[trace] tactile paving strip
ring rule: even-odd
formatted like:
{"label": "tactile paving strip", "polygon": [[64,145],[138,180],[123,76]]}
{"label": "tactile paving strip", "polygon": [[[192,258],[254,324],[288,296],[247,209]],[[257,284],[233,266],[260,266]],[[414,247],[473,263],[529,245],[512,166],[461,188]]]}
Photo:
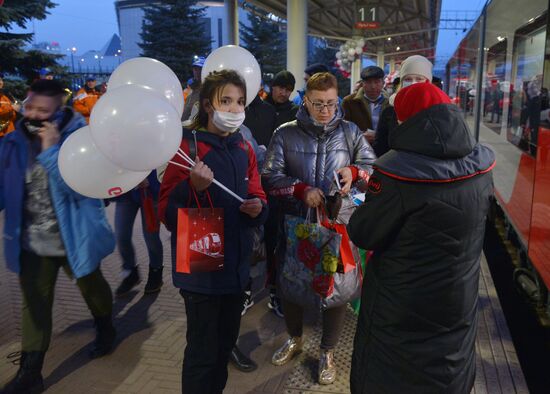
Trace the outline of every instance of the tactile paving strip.
{"label": "tactile paving strip", "polygon": [[353,348],[353,343],[357,319],[352,310],[348,308],[345,319],[346,321],[337,347],[334,354],[338,374],[334,383],[330,385],[320,385],[317,380],[318,374],[319,347],[322,333],[321,318],[319,317],[318,321],[311,333],[306,339],[303,351],[294,362],[295,366],[284,384],[284,394],[290,394],[329,393],[350,394],[349,376],[351,368],[351,360]]}

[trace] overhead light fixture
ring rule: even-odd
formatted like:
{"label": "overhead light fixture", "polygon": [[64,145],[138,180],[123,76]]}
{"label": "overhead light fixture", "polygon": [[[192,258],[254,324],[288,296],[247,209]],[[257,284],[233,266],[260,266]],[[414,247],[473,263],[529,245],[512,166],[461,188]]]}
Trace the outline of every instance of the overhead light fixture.
{"label": "overhead light fixture", "polygon": [[396,51],[400,51],[401,47],[400,49],[400,46],[397,46],[396,49]]}
{"label": "overhead light fixture", "polygon": [[528,21],[528,23],[532,23],[535,19],[534,16],[532,19],[531,17]]}
{"label": "overhead light fixture", "polygon": [[501,36],[497,36],[497,40],[500,42],[504,41],[505,39],[505,37]]}
{"label": "overhead light fixture", "polygon": [[388,37],[387,40],[387,41],[391,41],[392,39],[392,37]]}

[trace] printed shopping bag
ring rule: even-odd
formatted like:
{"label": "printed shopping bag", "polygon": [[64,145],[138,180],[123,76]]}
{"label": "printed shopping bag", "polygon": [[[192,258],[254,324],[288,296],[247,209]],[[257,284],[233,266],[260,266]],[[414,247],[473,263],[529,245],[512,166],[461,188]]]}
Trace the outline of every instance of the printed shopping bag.
{"label": "printed shopping bag", "polygon": [[224,265],[224,212],[223,208],[213,208],[209,193],[207,191],[207,196],[210,203],[210,208],[201,208],[195,193],[193,191],[198,208],[178,208],[177,246],[176,253],[176,272],[189,274],[200,272],[209,272],[222,270]]}
{"label": "printed shopping bag", "polygon": [[323,298],[330,297],[333,291],[332,273],[336,270],[339,257],[339,247],[341,240],[340,235],[327,229],[319,224],[310,222],[309,217],[305,219],[298,217],[286,215],[285,220],[286,248],[284,261],[279,278],[279,288],[282,293],[283,297],[303,306],[317,306]]}

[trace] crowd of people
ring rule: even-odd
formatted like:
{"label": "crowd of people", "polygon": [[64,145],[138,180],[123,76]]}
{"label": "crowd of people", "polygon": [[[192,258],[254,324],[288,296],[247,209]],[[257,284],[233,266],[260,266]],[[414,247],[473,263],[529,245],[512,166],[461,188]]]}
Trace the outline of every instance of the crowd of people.
{"label": "crowd of people", "polygon": [[[228,377],[228,362],[249,373],[258,365],[237,348],[241,318],[254,304],[250,272],[254,242],[264,241],[269,308],[285,321],[288,337],[270,360],[276,367],[289,363],[303,348],[303,317],[306,309],[321,309],[322,325],[317,382],[332,384],[339,373],[335,356],[350,298],[329,307],[306,303],[285,293],[282,273],[291,251],[286,217],[294,217],[307,223],[321,223],[326,213],[345,228],[354,248],[370,251],[364,274],[351,374],[351,393],[429,393],[469,393],[473,387],[479,265],[486,216],[492,192],[493,152],[473,139],[460,111],[436,83],[429,60],[417,54],[404,60],[391,90],[384,85],[385,71],[373,65],[363,69],[355,93],[339,98],[337,80],[323,64],[313,64],[304,69],[305,89],[295,92],[296,77],[284,69],[274,76],[266,99],[258,94],[247,107],[246,84],[237,71],[221,70],[200,78],[205,58],[192,59],[193,77],[186,83],[180,152],[165,166],[154,171],[131,192],[107,201],[85,197],[71,190],[60,175],[57,159],[62,142],[76,129],[85,126],[101,93],[92,77],[75,95],[72,107],[65,105],[65,89],[56,79],[44,78],[33,83],[21,109],[0,89],[2,112],[0,127],[0,210],[4,211],[4,250],[7,267],[18,274],[23,299],[21,361],[17,375],[3,388],[2,393],[40,392],[44,389],[41,371],[52,333],[52,310],[55,282],[60,267],[75,280],[95,321],[96,335],[89,357],[99,358],[115,350],[116,328],[113,324],[113,294],[100,269],[100,261],[117,248],[122,259],[121,279],[114,296],[123,297],[141,282],[131,235],[139,211],[150,264],[144,294],[159,292],[163,283],[163,245],[159,236],[161,223],[171,233],[170,244],[173,285],[179,289],[188,319],[182,371],[182,393],[222,393]],[[184,272],[179,267],[178,245],[182,244],[181,211],[200,207],[222,208],[225,233],[222,269]],[[364,192],[364,203],[345,206],[352,190]],[[114,232],[107,221],[105,205],[114,204]],[[236,198],[213,184],[214,178],[231,189]],[[304,293],[323,299],[311,289],[299,289]],[[362,271],[360,258],[353,264]],[[263,229],[261,238],[253,235]]]}

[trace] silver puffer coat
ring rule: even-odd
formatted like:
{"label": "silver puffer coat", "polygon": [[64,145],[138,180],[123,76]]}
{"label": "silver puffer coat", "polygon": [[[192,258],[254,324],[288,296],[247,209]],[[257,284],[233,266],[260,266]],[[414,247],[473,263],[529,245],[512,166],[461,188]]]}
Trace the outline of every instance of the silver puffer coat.
{"label": "silver puffer coat", "polygon": [[275,132],[270,143],[262,171],[262,182],[268,193],[279,197],[283,204],[283,212],[304,217],[307,210],[302,202],[293,197],[295,185],[302,183],[322,190],[327,195],[334,193],[334,171],[350,165],[356,166],[360,171],[371,173],[373,163],[376,159],[375,153],[356,125],[343,119],[342,109],[338,107],[336,117],[326,126],[315,125],[305,106],[302,105],[297,114],[297,120],[281,125]]}

